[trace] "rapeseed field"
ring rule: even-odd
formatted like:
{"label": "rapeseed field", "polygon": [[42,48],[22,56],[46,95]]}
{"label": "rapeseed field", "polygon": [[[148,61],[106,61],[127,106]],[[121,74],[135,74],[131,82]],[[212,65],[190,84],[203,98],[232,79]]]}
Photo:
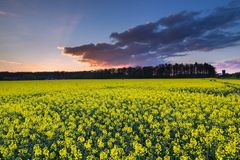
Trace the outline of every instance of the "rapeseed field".
{"label": "rapeseed field", "polygon": [[0,159],[105,159],[162,159],[166,160],[175,159],[240,159],[240,80],[203,79],[149,79],[145,80],[60,80],[38,81],[0,81]]}

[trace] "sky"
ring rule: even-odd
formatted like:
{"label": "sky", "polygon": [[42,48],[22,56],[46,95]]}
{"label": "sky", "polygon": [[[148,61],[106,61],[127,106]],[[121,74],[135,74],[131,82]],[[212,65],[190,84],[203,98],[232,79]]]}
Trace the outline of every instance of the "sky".
{"label": "sky", "polygon": [[164,63],[202,63],[206,62],[214,65],[219,73],[223,68],[229,73],[240,72],[240,0],[140,0],[31,0],[0,0],[0,71],[21,72],[29,71],[33,72],[40,71],[77,71],[116,67],[135,66],[154,66]]}

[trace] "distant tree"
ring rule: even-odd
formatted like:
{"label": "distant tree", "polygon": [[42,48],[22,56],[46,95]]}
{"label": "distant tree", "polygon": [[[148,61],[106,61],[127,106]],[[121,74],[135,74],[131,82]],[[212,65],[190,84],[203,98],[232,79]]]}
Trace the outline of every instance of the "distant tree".
{"label": "distant tree", "polygon": [[166,78],[177,77],[181,78],[200,77],[214,77],[216,74],[215,68],[211,65],[206,63],[202,64],[194,63],[196,64],[177,64],[171,65],[173,64],[161,64],[157,66],[153,67],[151,66],[139,67],[117,68],[97,70],[88,71],[74,72],[37,72],[33,73],[29,72],[19,72],[15,73],[7,72],[0,72],[0,80],[22,80],[53,79],[94,79],[98,78],[102,79],[111,78]]}

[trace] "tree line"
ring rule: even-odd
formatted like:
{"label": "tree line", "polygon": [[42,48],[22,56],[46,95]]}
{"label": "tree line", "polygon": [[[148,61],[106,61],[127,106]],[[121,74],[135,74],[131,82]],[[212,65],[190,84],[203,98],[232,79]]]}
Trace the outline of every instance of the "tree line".
{"label": "tree line", "polygon": [[153,66],[137,67],[132,67],[116,68],[96,70],[87,71],[69,72],[14,72],[16,73],[10,72],[0,72],[0,80],[32,80],[55,79],[102,79],[135,78],[201,78],[214,77],[216,74],[215,68],[211,65],[206,63],[202,64],[197,63],[193,64],[161,64],[154,67]]}

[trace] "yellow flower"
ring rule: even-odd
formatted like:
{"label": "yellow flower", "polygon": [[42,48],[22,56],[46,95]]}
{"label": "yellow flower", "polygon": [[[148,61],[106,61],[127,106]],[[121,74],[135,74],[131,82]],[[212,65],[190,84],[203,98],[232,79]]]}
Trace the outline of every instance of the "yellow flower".
{"label": "yellow flower", "polygon": [[188,160],[190,158],[188,156],[184,155],[180,157],[180,160]]}
{"label": "yellow flower", "polygon": [[123,131],[127,131],[125,132],[130,133],[132,132],[132,127],[125,126],[123,129]]}
{"label": "yellow flower", "polygon": [[35,157],[36,156],[38,156],[42,155],[42,151],[39,144],[35,144],[33,148],[34,152]]}
{"label": "yellow flower", "polygon": [[101,160],[108,159],[108,153],[106,151],[102,151],[101,153],[100,151],[100,158]]}
{"label": "yellow flower", "polygon": [[55,152],[51,152],[50,154],[50,158],[53,159],[57,156],[56,155]]}
{"label": "yellow flower", "polygon": [[138,155],[143,155],[145,152],[145,150],[143,146],[139,143],[135,143],[134,145],[135,153]]}
{"label": "yellow flower", "polygon": [[102,138],[99,138],[97,142],[98,144],[98,145],[99,148],[103,148],[104,147],[104,143],[102,142]]}
{"label": "yellow flower", "polygon": [[178,145],[174,145],[173,148],[173,150],[175,154],[179,154],[181,150],[181,147]]}
{"label": "yellow flower", "polygon": [[110,154],[113,159],[120,159],[123,153],[123,149],[121,148],[117,148],[119,147],[113,146],[115,147],[111,149]]}
{"label": "yellow flower", "polygon": [[149,148],[152,147],[152,143],[150,139],[147,139],[145,142],[147,147]]}
{"label": "yellow flower", "polygon": [[81,136],[79,136],[78,138],[78,142],[79,140],[82,144],[85,140],[85,138]]}
{"label": "yellow flower", "polygon": [[87,149],[91,149],[92,140],[90,139],[88,140],[86,140],[88,141],[84,143],[84,147]]}
{"label": "yellow flower", "polygon": [[189,147],[191,148],[195,148],[197,146],[197,142],[196,139],[192,138],[191,137]]}
{"label": "yellow flower", "polygon": [[67,149],[66,148],[62,148],[59,152],[60,158],[66,158],[67,156]]}
{"label": "yellow flower", "polygon": [[44,154],[47,158],[49,155],[49,151],[47,147],[44,147],[43,150],[43,156]]}
{"label": "yellow flower", "polygon": [[164,156],[164,160],[170,160],[170,156]]}

